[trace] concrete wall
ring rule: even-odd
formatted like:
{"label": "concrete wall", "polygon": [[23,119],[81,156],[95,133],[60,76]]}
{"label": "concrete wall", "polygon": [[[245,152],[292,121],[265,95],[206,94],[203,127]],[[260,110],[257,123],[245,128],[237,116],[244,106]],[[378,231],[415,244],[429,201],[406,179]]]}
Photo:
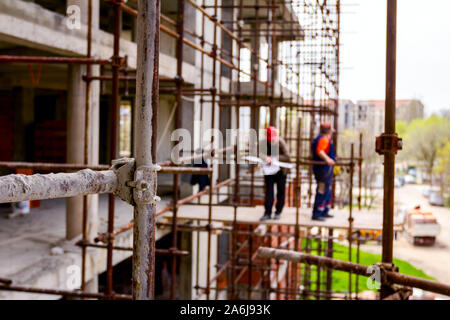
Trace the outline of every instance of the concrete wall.
{"label": "concrete wall", "polygon": [[[211,253],[209,267],[208,265],[207,253],[208,245],[208,232],[192,232],[192,246],[191,251],[194,258],[192,261],[192,273],[191,277],[193,286],[197,284],[202,287],[206,287],[207,277],[207,269],[209,268],[210,272],[210,278],[214,277],[216,273],[217,268],[216,270],[215,266],[217,262],[217,250],[214,249],[218,247],[217,246],[218,236],[213,234],[211,237]],[[197,296],[196,290],[192,287],[192,298]],[[214,297],[215,291],[211,290],[210,298]],[[205,299],[206,295],[202,295],[200,299]],[[208,223],[206,222],[201,222],[202,226]],[[197,265],[199,269],[198,276],[197,278]],[[216,286],[216,283],[210,285],[212,286]]]}
{"label": "concrete wall", "polygon": [[410,101],[401,102],[397,102],[397,108],[396,119],[402,121],[409,123],[415,119],[423,119],[424,117],[424,107],[423,103],[419,100],[408,100]]}
{"label": "concrete wall", "polygon": [[[0,3],[0,41],[45,51],[50,55],[83,56],[87,53],[86,30],[86,26],[83,23],[80,30],[70,30],[67,26],[66,21],[66,17],[62,15],[43,8],[35,3],[18,0],[2,0]],[[113,35],[98,29],[93,31],[93,51],[95,56],[104,59],[109,59],[112,55]],[[172,77],[176,76],[176,59],[166,54],[174,51],[164,49],[160,57],[160,72],[161,76]],[[136,65],[136,55],[137,49],[135,43],[121,38],[120,55],[128,57],[128,65],[131,69],[135,69]],[[186,70],[185,77],[188,82],[195,83],[198,78],[198,73],[193,66],[185,65]],[[190,17],[189,21],[197,21],[195,17]],[[161,40],[164,40],[166,36],[162,36]],[[163,47],[165,42],[161,42]]]}
{"label": "concrete wall", "polygon": [[355,128],[356,124],[356,105],[350,100],[340,100],[339,102],[338,111],[339,109],[338,128],[340,132],[341,132],[347,129],[354,128]]}

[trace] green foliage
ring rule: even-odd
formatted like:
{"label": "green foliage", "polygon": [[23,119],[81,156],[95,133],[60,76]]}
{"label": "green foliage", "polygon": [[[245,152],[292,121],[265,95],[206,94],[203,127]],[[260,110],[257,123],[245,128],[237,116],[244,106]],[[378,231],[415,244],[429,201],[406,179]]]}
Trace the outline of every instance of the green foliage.
{"label": "green foliage", "polygon": [[396,124],[396,130],[397,134],[401,137],[404,137],[406,135],[408,127],[408,124],[406,122],[402,121],[397,121]]}
{"label": "green foliage", "polygon": [[447,141],[443,147],[438,150],[436,166],[433,171],[441,176],[441,193],[445,196],[449,193],[450,185],[450,141]]}
{"label": "green foliage", "polygon": [[403,131],[404,145],[403,150],[400,154],[401,159],[409,161],[417,161],[423,164],[426,168],[428,173],[432,175],[434,166],[437,158],[438,152],[450,139],[450,119],[437,116],[432,116],[427,119],[416,119],[406,126],[402,123],[398,123],[398,130]]}
{"label": "green foliage", "polygon": [[[394,263],[399,269],[400,273],[425,279],[432,280],[436,280],[423,272],[423,271],[415,267],[406,261],[394,258]],[[349,275],[347,272],[339,271],[332,271],[332,290],[338,292],[347,292],[349,284]],[[359,263],[363,265],[370,266],[382,261],[381,260],[381,255],[371,253],[360,250],[360,256]],[[349,261],[349,248],[346,246],[338,243],[334,243],[333,246],[334,249],[333,258],[344,261]],[[317,273],[315,267],[311,266],[311,291],[314,291],[316,287],[316,282]],[[369,290],[366,284],[368,277],[359,276],[359,292]],[[352,246],[352,262],[357,262],[357,250],[356,246]],[[355,292],[356,275],[352,275],[352,291]],[[326,279],[326,271],[322,270],[320,277],[324,283]],[[311,249],[317,248],[318,242],[316,241],[311,241]],[[306,241],[304,238],[302,242],[302,247],[306,247]],[[327,244],[326,242],[322,242],[322,248],[326,248]],[[313,250],[311,254],[316,254]]]}

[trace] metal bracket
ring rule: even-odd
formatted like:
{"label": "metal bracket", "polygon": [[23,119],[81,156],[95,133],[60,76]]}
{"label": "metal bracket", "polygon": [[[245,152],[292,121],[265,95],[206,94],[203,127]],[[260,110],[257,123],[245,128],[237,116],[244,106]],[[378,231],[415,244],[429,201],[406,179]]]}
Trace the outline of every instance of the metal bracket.
{"label": "metal bracket", "polygon": [[386,272],[399,272],[399,268],[393,264],[377,263],[376,266],[380,269],[381,275],[381,284],[384,286],[385,290],[387,289],[389,293],[383,300],[408,300],[412,293],[412,289],[408,287],[397,286],[392,283],[388,281],[387,277]]}
{"label": "metal bracket", "polygon": [[109,60],[112,66],[120,68],[121,67],[126,67],[127,65],[127,58],[121,57],[114,57],[114,56],[109,59]]}
{"label": "metal bracket", "polygon": [[117,185],[115,190],[113,194],[129,204],[134,205],[134,202],[132,190],[127,184],[134,179],[135,165],[135,160],[131,158],[120,158],[122,159],[113,160],[111,170],[113,170],[117,177]]}
{"label": "metal bracket", "polygon": [[402,150],[403,145],[403,141],[401,137],[400,139],[397,134],[387,134],[383,133],[382,135],[376,138],[376,144],[375,149],[377,153],[381,155],[389,153],[392,153],[397,154],[398,150]]}
{"label": "metal bracket", "polygon": [[127,183],[130,187],[134,188],[134,200],[136,204],[154,204],[161,200],[160,197],[156,196],[157,172],[161,170],[161,167],[158,165],[152,165],[148,166],[142,166],[136,169],[134,176],[134,181]]}
{"label": "metal bracket", "polygon": [[154,204],[161,199],[156,195],[156,173],[162,168],[158,165],[142,166],[136,169],[136,164],[134,159],[130,158],[120,158],[122,159],[113,160],[111,170],[113,170],[117,177],[117,185],[114,194],[122,200],[134,206],[137,204]]}
{"label": "metal bracket", "polygon": [[413,292],[412,288],[408,287],[406,287],[394,286],[396,285],[392,286],[392,290],[395,292],[384,299],[385,300],[409,300],[409,298],[413,293]]}
{"label": "metal bracket", "polygon": [[390,286],[391,285],[388,281],[386,275],[386,271],[397,272],[399,271],[398,267],[397,267],[393,264],[389,264],[380,262],[375,265],[380,269],[381,275],[381,284],[384,285]]}

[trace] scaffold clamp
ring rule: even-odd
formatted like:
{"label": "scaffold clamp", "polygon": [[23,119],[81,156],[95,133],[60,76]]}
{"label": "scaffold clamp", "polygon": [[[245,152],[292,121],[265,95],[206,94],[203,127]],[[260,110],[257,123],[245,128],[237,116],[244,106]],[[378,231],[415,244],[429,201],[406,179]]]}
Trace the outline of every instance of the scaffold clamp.
{"label": "scaffold clamp", "polygon": [[137,204],[154,204],[161,199],[156,194],[156,177],[157,171],[161,170],[161,166],[157,165],[141,166],[136,169],[135,159],[129,158],[120,158],[122,159],[113,160],[111,169],[116,173],[117,179],[117,186],[113,194],[133,206]]}
{"label": "scaffold clamp", "polygon": [[403,146],[403,141],[396,133],[392,134],[388,134],[384,133],[382,135],[376,138],[376,144],[375,149],[377,153],[381,155],[389,153],[392,153],[397,154],[398,150],[402,150]]}
{"label": "scaffold clamp", "polygon": [[380,269],[381,283],[388,292],[387,296],[384,297],[383,300],[408,300],[412,293],[412,289],[409,287],[396,285],[389,281],[387,276],[387,272],[394,272],[399,273],[399,268],[393,264],[385,263],[380,262],[375,265]]}
{"label": "scaffold clamp", "polygon": [[388,281],[387,277],[386,272],[397,272],[399,271],[398,267],[393,264],[383,263],[381,262],[376,264],[376,267],[378,267],[380,271],[381,279],[380,279],[381,284],[391,286],[392,284]]}
{"label": "scaffold clamp", "polygon": [[135,164],[135,160],[131,158],[120,158],[122,159],[113,160],[111,170],[113,170],[117,177],[117,185],[114,191],[114,195],[118,197],[124,201],[132,205],[134,204],[133,194],[132,192],[132,188],[128,183],[134,180]]}

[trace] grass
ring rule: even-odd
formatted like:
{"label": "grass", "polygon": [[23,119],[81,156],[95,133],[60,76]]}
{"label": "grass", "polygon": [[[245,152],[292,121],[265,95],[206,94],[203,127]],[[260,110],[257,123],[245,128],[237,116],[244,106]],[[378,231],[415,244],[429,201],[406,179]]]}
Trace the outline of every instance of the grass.
{"label": "grass", "polygon": [[[400,273],[425,279],[432,280],[436,280],[429,276],[419,269],[415,267],[406,261],[394,258],[394,263],[399,269]],[[349,275],[347,272],[339,271],[332,271],[332,290],[336,292],[348,292],[349,280]],[[381,261],[381,255],[374,254],[360,250],[360,258],[359,263],[365,265],[370,266]],[[345,261],[349,261],[349,249],[347,246],[334,242],[334,249],[333,258]],[[316,283],[317,273],[315,267],[311,266],[311,291],[316,290]],[[368,278],[367,277],[359,276],[359,288],[358,292],[369,290],[366,283]],[[356,247],[352,247],[352,262],[356,262],[357,252]],[[326,281],[326,271],[322,270],[320,275],[322,284]],[[356,275],[352,275],[352,292],[355,292]],[[311,240],[311,249],[317,248],[318,242]],[[306,247],[306,239],[303,239],[302,246]],[[322,249],[327,246],[326,242],[322,242]],[[316,254],[313,250],[312,254]]]}
{"label": "grass", "polygon": [[362,195],[361,198],[364,199],[374,199],[378,197],[375,195]]}
{"label": "grass", "polygon": [[[373,204],[371,206],[362,204],[361,207],[361,209],[375,209],[378,207]],[[353,203],[352,209],[354,210],[358,210],[359,208],[357,201],[356,203]],[[351,206],[347,205],[344,207],[348,210],[351,208],[349,207]]]}
{"label": "grass", "polygon": [[450,209],[450,198],[446,198],[445,201],[445,207],[448,209]]}

